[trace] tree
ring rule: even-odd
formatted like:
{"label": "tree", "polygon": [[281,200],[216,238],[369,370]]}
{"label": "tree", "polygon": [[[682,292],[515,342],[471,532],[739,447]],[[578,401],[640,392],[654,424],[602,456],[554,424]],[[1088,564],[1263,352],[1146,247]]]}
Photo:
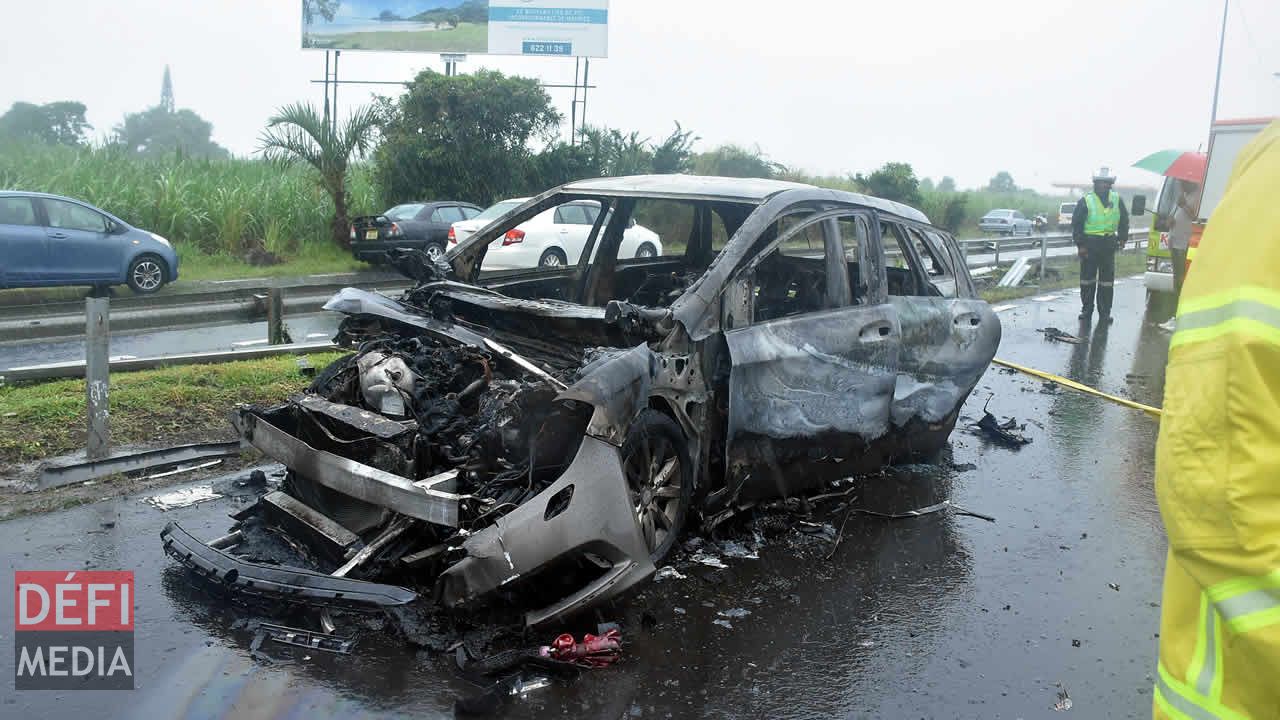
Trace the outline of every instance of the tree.
{"label": "tree", "polygon": [[302,0],[302,8],[304,24],[309,25],[313,23],[317,15],[329,22],[333,21],[340,6],[341,0]]}
{"label": "tree", "polygon": [[127,153],[143,157],[158,157],[174,153],[190,156],[216,159],[229,156],[228,151],[211,140],[212,125],[190,109],[170,111],[161,106],[156,106],[142,112],[127,114],[123,123],[114,127],[113,142],[123,148]]}
{"label": "tree", "polygon": [[724,144],[710,151],[698,154],[693,159],[694,174],[717,176],[771,178],[786,171],[785,166],[767,159],[758,146],[750,149],[731,144]]}
{"label": "tree", "polygon": [[0,138],[39,142],[50,144],[80,145],[85,142],[85,134],[92,127],[85,119],[86,108],[84,104],[72,101],[63,101],[39,105],[23,102],[15,102],[7,112],[0,116]]}
{"label": "tree", "polygon": [[383,21],[395,21],[400,20],[400,17],[394,12],[385,8],[378,14],[378,20]]}
{"label": "tree", "polygon": [[1018,189],[1011,175],[1006,171],[1001,171],[992,177],[987,186],[987,190],[991,192],[1006,193],[1012,193],[1017,191]]}
{"label": "tree", "polygon": [[919,187],[920,191],[924,193],[930,193],[935,191],[936,189],[934,181],[930,178],[927,177],[920,180]]}
{"label": "tree", "polygon": [[956,185],[954,179],[949,176],[944,176],[939,182],[936,189],[940,192],[951,193],[956,191]]}
{"label": "tree", "polygon": [[336,130],[311,103],[297,103],[280,108],[270,119],[260,138],[259,151],[268,161],[284,166],[300,163],[308,165],[316,171],[318,184],[331,196],[335,208],[331,228],[333,241],[342,248],[349,245],[346,185],[352,160],[369,152],[373,145],[377,131],[379,118],[375,108],[357,107]]}
{"label": "tree", "polygon": [[383,99],[381,108],[384,115],[383,140],[374,155],[376,178],[388,205],[420,198],[449,198],[487,204],[524,189],[534,167],[530,144],[534,139],[552,140],[560,119],[547,93],[536,79],[509,76],[490,70],[448,77],[429,70],[421,72],[398,100]]}
{"label": "tree", "polygon": [[693,167],[693,155],[692,148],[695,142],[700,139],[690,131],[685,131],[677,120],[675,129],[664,141],[652,148],[652,172],[659,174],[673,174],[690,172]]}
{"label": "tree", "polygon": [[460,17],[456,14],[450,14],[447,19],[447,23],[451,29],[456,29],[460,22]]}
{"label": "tree", "polygon": [[870,195],[913,205],[919,205],[921,198],[918,181],[910,163],[888,162],[867,176],[858,173],[853,180]]}
{"label": "tree", "polygon": [[961,227],[965,219],[967,208],[968,195],[965,193],[957,193],[948,197],[945,207],[942,220],[942,226],[951,232],[957,232]]}

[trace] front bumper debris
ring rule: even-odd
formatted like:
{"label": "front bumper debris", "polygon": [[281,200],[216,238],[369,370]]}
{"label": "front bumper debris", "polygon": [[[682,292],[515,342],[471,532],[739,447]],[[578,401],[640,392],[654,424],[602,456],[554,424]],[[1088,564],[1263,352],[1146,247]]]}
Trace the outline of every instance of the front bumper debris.
{"label": "front bumper debris", "polygon": [[555,621],[622,592],[652,575],[655,569],[631,505],[618,447],[587,435],[572,463],[552,485],[490,526],[467,539],[463,546],[468,555],[441,574],[435,594],[445,606],[460,606],[487,595],[512,582],[551,566],[557,559],[587,552],[605,561],[609,567],[602,574],[577,591],[548,606],[526,612],[525,623],[531,626]]}
{"label": "front bumper debris", "polygon": [[165,552],[198,575],[229,592],[250,599],[260,599],[273,602],[284,601],[299,604],[364,610],[402,606],[418,599],[417,593],[402,587],[327,575],[300,568],[280,565],[265,565],[246,561],[208,546],[188,533],[176,523],[168,522],[160,534]]}

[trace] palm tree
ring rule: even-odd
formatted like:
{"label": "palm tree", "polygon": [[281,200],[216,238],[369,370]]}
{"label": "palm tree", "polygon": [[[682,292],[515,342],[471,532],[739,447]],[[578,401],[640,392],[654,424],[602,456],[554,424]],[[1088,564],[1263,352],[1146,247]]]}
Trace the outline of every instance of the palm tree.
{"label": "palm tree", "polygon": [[270,119],[260,138],[259,151],[269,161],[284,166],[305,163],[318,172],[320,186],[332,196],[335,211],[332,223],[332,239],[341,247],[349,247],[346,181],[352,159],[366,154],[373,146],[379,122],[377,113],[372,106],[357,107],[336,130],[310,103],[295,103],[281,108]]}

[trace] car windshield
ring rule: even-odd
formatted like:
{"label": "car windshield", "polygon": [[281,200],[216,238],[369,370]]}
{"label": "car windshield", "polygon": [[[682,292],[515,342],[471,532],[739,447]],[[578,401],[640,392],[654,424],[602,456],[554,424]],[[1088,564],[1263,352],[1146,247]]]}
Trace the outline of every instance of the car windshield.
{"label": "car windshield", "polygon": [[423,204],[405,204],[396,206],[392,208],[384,213],[387,217],[396,220],[405,220],[414,219],[424,206]]}
{"label": "car windshield", "polygon": [[504,214],[510,210],[522,204],[525,200],[507,200],[491,206],[483,211],[471,219],[479,221],[490,221]]}

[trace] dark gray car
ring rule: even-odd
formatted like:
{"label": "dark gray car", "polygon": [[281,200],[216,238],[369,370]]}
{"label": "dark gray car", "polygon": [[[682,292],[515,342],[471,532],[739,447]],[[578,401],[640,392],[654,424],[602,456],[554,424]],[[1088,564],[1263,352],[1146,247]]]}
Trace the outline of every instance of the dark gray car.
{"label": "dark gray car", "polygon": [[453,201],[407,203],[398,205],[377,216],[363,216],[353,219],[350,235],[353,255],[361,261],[382,262],[390,249],[415,249],[423,251],[433,260],[443,255],[448,246],[450,229],[453,223],[473,218],[482,212],[481,208],[469,203]]}
{"label": "dark gray car", "polygon": [[[914,208],[877,198],[778,181],[663,175],[588,180],[562,186],[530,200],[478,231],[437,263],[415,253],[395,256],[396,264],[420,282],[400,300],[350,288],[326,306],[346,314],[339,339],[357,350],[319,375],[310,392],[276,407],[240,408],[235,419],[243,439],[291,468],[283,490],[263,501],[268,519],[286,505],[334,532],[295,534],[319,556],[335,558],[315,576],[252,563],[249,543],[237,553],[202,545],[175,524],[162,535],[170,554],[234,590],[332,604],[399,605],[421,593],[448,608],[501,600],[524,607],[529,625],[553,621],[623,592],[651,575],[695,513],[711,526],[763,499],[800,494],[828,481],[941,449],[957,420],[958,410],[990,363],[1001,336],[1000,321],[975,291],[955,240]],[[585,199],[602,205],[578,264],[478,275],[486,251],[514,227],[549,208]],[[636,220],[660,229],[672,253],[650,258],[618,258],[624,230]]]}

